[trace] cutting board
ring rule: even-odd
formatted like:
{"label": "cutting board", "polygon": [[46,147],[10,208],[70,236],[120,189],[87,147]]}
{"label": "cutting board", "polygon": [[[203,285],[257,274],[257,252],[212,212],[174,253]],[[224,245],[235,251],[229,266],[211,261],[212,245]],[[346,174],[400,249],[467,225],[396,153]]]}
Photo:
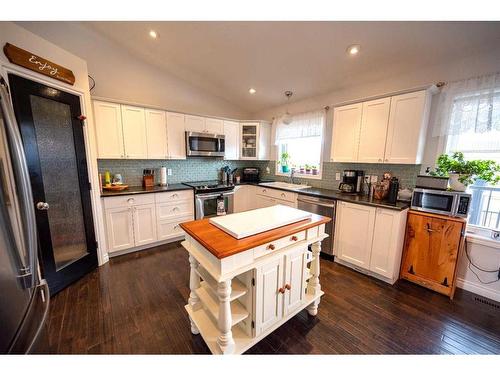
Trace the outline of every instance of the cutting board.
{"label": "cutting board", "polygon": [[288,206],[280,205],[269,207],[238,213],[210,218],[210,223],[216,226],[236,239],[240,239],[300,221],[311,218],[311,213],[293,208]]}

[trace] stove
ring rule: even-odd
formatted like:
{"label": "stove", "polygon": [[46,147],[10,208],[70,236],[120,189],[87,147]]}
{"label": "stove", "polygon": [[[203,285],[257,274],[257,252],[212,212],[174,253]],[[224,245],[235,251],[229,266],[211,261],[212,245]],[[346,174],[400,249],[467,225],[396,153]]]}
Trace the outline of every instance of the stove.
{"label": "stove", "polygon": [[210,193],[230,191],[234,190],[234,185],[230,185],[224,184],[218,181],[202,181],[198,182],[184,182],[183,184],[194,188],[196,194]]}
{"label": "stove", "polygon": [[202,181],[198,182],[186,182],[183,184],[194,188],[195,196],[195,219],[202,219],[208,217],[217,216],[220,212],[221,205],[223,204],[223,214],[228,214],[233,213],[234,185],[229,185],[221,183],[217,181]]}

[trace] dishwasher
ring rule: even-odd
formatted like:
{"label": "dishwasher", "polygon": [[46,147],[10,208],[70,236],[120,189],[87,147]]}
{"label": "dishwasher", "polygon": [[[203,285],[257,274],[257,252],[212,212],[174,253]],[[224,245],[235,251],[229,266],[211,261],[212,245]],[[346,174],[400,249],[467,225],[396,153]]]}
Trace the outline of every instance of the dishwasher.
{"label": "dishwasher", "polygon": [[333,242],[335,220],[336,204],[335,200],[312,197],[307,195],[299,194],[298,197],[298,209],[306,211],[331,218],[332,220],[325,224],[325,230],[329,237],[325,238],[322,242],[321,251],[323,253],[332,256],[334,255],[333,246],[334,240]]}

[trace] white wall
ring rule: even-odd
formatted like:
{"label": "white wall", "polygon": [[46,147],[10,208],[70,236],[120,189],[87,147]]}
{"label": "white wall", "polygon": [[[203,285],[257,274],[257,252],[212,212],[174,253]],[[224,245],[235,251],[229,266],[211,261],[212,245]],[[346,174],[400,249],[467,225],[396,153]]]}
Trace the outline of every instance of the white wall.
{"label": "white wall", "polygon": [[[63,83],[9,63],[4,54],[0,52],[0,62],[1,72],[3,76],[8,72],[14,72],[53,87],[71,92],[81,97],[82,111],[87,117],[84,133],[87,153],[87,160],[89,171],[89,177],[93,186],[99,186],[98,177],[97,157],[95,136],[90,95],[88,83],[87,63],[82,59],[28,31],[11,22],[0,22],[0,42],[2,46],[8,42],[54,62],[73,71],[75,78],[74,86]],[[100,245],[98,254],[100,264],[107,262],[103,220],[99,189],[92,189],[92,204],[96,237]]]}
{"label": "white wall", "polygon": [[237,106],[207,92],[163,70],[145,62],[128,53],[125,49],[78,22],[20,22],[18,24],[36,34],[85,59],[88,65],[89,74],[96,80],[96,86],[91,95],[163,108],[175,111],[232,118],[248,118],[250,114]]}

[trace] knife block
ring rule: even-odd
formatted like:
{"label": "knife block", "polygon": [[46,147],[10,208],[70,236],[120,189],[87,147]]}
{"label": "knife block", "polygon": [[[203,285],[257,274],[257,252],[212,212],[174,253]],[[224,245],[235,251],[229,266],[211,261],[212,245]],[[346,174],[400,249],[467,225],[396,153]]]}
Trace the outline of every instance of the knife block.
{"label": "knife block", "polygon": [[154,175],[144,175],[143,178],[143,187],[145,188],[149,188],[154,187]]}

